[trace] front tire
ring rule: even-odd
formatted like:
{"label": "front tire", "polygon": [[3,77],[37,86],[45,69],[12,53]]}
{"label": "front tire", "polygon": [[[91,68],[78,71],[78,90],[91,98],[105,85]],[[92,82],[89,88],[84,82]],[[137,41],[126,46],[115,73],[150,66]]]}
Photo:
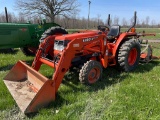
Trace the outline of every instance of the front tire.
{"label": "front tire", "polygon": [[81,70],[80,71],[79,75],[79,79],[81,83],[86,84],[88,85],[93,84],[99,80],[101,79],[102,75],[102,65],[97,61],[92,60],[88,61],[83,65]]}
{"label": "front tire", "polygon": [[134,70],[138,65],[139,63],[141,50],[140,45],[138,41],[134,39],[130,39],[130,40],[124,42],[121,46],[118,53],[118,64],[120,68],[120,70],[127,72]]}

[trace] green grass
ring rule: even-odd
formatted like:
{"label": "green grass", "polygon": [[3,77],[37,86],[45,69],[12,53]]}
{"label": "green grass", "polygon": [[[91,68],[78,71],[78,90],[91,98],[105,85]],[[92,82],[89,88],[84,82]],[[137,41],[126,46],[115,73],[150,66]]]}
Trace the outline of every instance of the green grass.
{"label": "green grass", "polygon": [[[22,54],[22,52],[17,49],[14,54],[0,52],[0,88],[0,119],[10,120],[25,119],[44,120],[42,119],[53,120],[107,120],[125,120],[123,119],[132,120],[143,120],[148,119],[155,120],[160,119],[160,113],[159,115],[160,107],[160,87],[160,61],[156,60],[146,64],[145,63],[141,63],[136,70],[130,73],[126,73],[117,71],[115,67],[109,67],[103,71],[103,79],[95,84],[91,86],[86,86],[79,83],[77,73],[73,74],[67,74],[64,79],[56,96],[56,100],[53,102],[46,108],[41,109],[38,113],[27,116],[23,115],[20,111],[12,97],[3,82],[3,78],[9,71],[16,62],[20,59],[25,60],[30,64],[32,63],[33,57],[27,57]],[[48,77],[52,77],[53,69],[49,68],[44,65],[40,72]],[[156,47],[153,53],[160,56],[158,46],[160,49],[160,44],[152,44]]]}

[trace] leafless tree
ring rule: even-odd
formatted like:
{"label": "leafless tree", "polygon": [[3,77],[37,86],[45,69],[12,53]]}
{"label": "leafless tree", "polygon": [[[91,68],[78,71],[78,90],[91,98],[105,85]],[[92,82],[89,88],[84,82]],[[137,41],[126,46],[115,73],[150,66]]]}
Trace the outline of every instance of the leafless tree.
{"label": "leafless tree", "polygon": [[0,22],[6,22],[6,18],[4,14],[2,12],[0,15]]}
{"label": "leafless tree", "polygon": [[79,3],[78,4],[77,0],[16,0],[15,8],[18,10],[23,11],[24,14],[27,15],[31,15],[29,16],[34,15],[32,16],[39,15],[43,15],[49,17],[52,22],[54,22],[56,16],[59,15],[68,16],[73,13],[73,12],[78,11]]}
{"label": "leafless tree", "polygon": [[147,16],[145,22],[147,27],[149,24],[150,18],[151,17]]}
{"label": "leafless tree", "polygon": [[146,25],[145,26],[145,21],[143,20],[141,20],[141,27],[145,27]]}
{"label": "leafless tree", "polygon": [[[13,22],[17,22],[17,19],[14,13],[12,13],[8,12],[8,22]],[[5,13],[1,13],[0,16],[0,22],[7,22],[6,20],[6,16]]]}
{"label": "leafless tree", "polygon": [[98,26],[100,23],[100,19],[101,15],[99,14],[97,14],[97,18]]}
{"label": "leafless tree", "polygon": [[139,18],[137,16],[136,25],[138,27],[142,26],[141,25]]}
{"label": "leafless tree", "polygon": [[156,21],[153,19],[151,22],[152,27],[155,27],[156,25]]}
{"label": "leafless tree", "polygon": [[124,17],[122,20],[122,25],[123,27],[127,27],[128,24],[126,19]]}
{"label": "leafless tree", "polygon": [[25,16],[20,12],[18,15],[18,21],[22,23],[26,22],[25,21]]}
{"label": "leafless tree", "polygon": [[115,16],[114,19],[114,24],[117,25],[119,24],[119,17]]}

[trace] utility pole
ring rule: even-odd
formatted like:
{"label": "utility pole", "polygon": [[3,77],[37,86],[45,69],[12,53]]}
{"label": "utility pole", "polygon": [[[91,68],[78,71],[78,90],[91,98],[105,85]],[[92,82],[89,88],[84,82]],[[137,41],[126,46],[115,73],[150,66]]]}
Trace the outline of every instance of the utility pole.
{"label": "utility pole", "polygon": [[89,5],[88,16],[88,20],[87,29],[89,29],[89,21],[90,11],[90,7],[91,1],[89,0],[88,3],[89,1]]}

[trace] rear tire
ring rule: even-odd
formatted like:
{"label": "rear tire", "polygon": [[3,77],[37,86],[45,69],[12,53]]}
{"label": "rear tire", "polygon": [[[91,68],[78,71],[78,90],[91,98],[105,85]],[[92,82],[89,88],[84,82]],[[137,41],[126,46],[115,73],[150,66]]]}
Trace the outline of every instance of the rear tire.
{"label": "rear tire", "polygon": [[40,41],[40,43],[44,41],[44,39],[48,37],[48,36],[55,35],[59,35],[68,34],[68,33],[64,28],[57,26],[53,27],[52,27],[46,30],[42,35],[39,41]]}
{"label": "rear tire", "polygon": [[88,85],[93,84],[99,80],[101,79],[102,75],[102,65],[97,61],[92,60],[88,61],[83,65],[81,70],[80,71],[79,75],[79,79],[81,83],[86,84]]}
{"label": "rear tire", "polygon": [[127,72],[134,70],[138,65],[139,63],[141,50],[140,45],[138,41],[134,39],[130,39],[130,40],[124,42],[119,49],[118,55],[118,59],[117,61],[120,68],[120,70]]}
{"label": "rear tire", "polygon": [[[59,35],[68,34],[68,33],[64,28],[57,26],[53,27],[52,27],[46,30],[42,35],[39,41],[40,41],[41,44],[45,39],[46,38],[49,36],[54,35]],[[54,51],[50,50],[47,56],[47,58],[52,59],[54,58],[52,57],[53,55],[52,56],[53,52]]]}

